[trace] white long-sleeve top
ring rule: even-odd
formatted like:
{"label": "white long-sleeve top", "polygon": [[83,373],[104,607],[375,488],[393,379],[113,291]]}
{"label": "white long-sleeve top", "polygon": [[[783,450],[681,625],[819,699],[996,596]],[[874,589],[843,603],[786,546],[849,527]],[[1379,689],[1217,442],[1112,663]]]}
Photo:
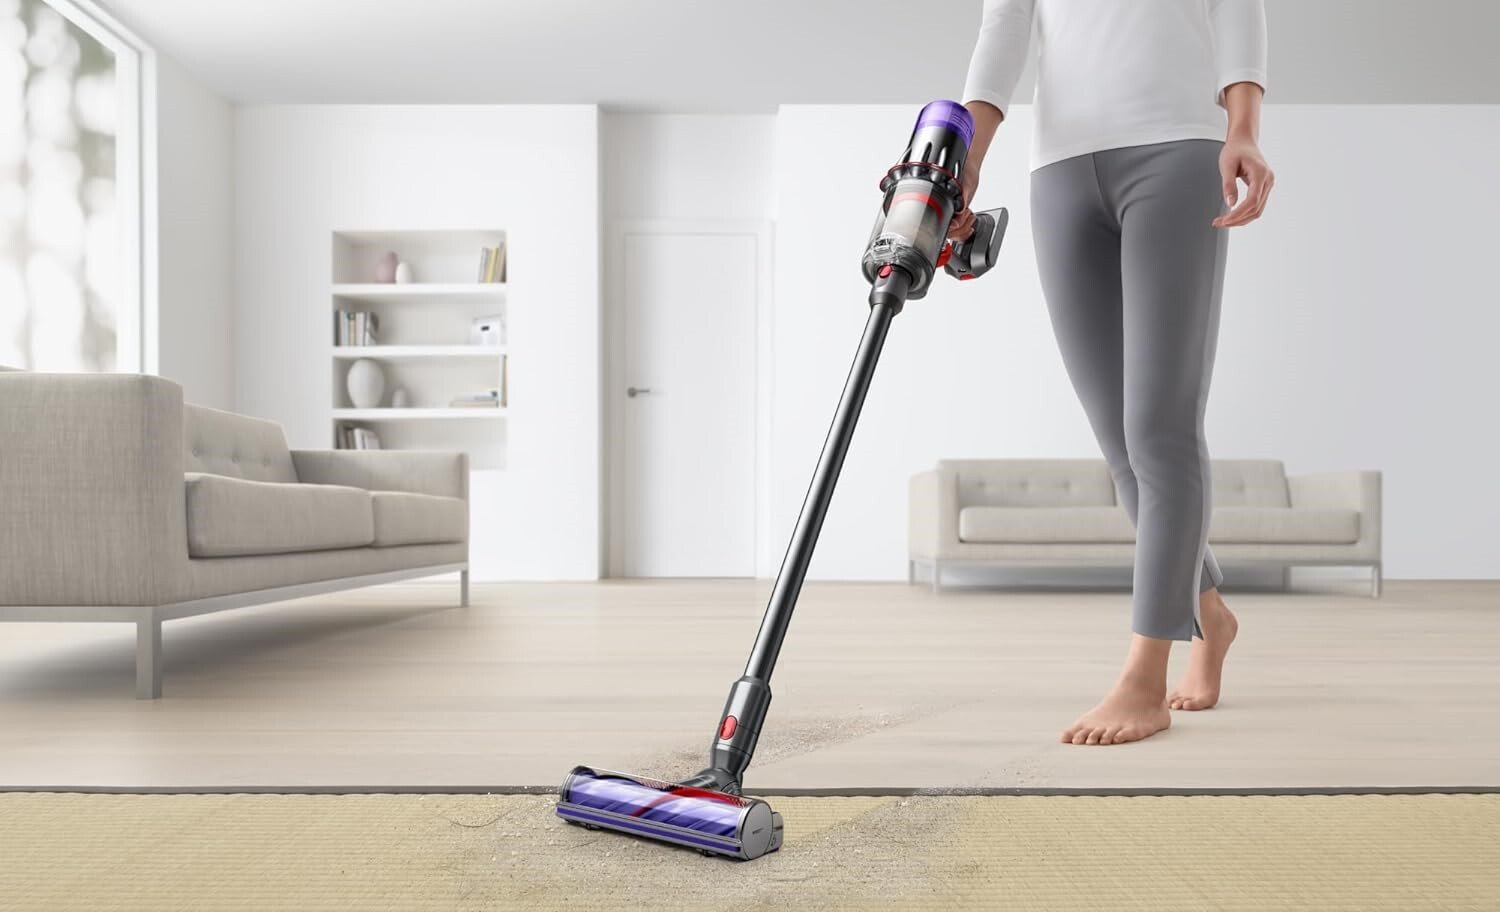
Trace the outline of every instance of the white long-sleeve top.
{"label": "white long-sleeve top", "polygon": [[1266,27],[1263,0],[985,0],[980,33],[970,65],[963,101],[986,101],[1007,114],[1034,32],[1040,45],[1035,100],[1032,169],[1071,157],[1107,149],[1195,138],[1225,139],[1224,88],[1245,80],[1266,87]]}

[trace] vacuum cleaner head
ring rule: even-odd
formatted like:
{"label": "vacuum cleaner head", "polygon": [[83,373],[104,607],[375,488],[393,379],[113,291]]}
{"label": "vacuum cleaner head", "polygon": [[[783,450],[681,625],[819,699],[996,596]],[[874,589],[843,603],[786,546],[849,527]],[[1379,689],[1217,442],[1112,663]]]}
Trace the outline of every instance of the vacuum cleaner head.
{"label": "vacuum cleaner head", "polygon": [[561,788],[556,813],[565,820],[590,828],[603,828],[677,844],[710,854],[749,860],[781,848],[783,820],[765,801],[736,795],[580,766],[569,772]]}

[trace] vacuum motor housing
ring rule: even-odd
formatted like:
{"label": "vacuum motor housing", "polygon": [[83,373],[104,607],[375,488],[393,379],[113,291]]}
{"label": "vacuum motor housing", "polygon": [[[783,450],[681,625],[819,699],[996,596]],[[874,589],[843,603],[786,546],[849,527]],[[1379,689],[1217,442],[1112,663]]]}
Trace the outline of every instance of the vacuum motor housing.
{"label": "vacuum motor housing", "polygon": [[863,274],[874,285],[891,274],[884,267],[900,268],[910,281],[904,297],[911,300],[923,298],[938,267],[942,265],[947,231],[953,216],[964,204],[960,180],[975,126],[971,115],[961,104],[946,99],[926,104],[919,116],[904,155],[879,184],[885,199],[875,223],[862,262]]}

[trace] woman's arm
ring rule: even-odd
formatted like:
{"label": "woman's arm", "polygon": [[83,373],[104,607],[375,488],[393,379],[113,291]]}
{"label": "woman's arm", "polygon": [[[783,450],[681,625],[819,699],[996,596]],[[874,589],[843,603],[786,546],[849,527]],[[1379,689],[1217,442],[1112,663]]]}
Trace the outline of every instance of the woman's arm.
{"label": "woman's arm", "polygon": [[1035,0],[985,0],[979,34],[971,60],[962,101],[975,120],[975,132],[969,150],[962,178],[964,194],[964,209],[955,215],[948,234],[963,239],[971,233],[974,216],[969,205],[976,191],[983,162],[998,127],[1003,120],[1026,60],[1033,26]]}
{"label": "woman's arm", "polygon": [[[1262,98],[1266,84],[1267,31],[1263,0],[1211,0],[1210,10],[1219,78],[1219,100],[1228,112],[1228,128],[1220,165],[1225,201],[1230,211],[1212,222],[1217,227],[1244,226],[1261,216],[1274,183],[1274,176],[1258,147]],[[1248,188],[1241,198],[1238,183],[1242,179]]]}
{"label": "woman's arm", "polygon": [[[1220,167],[1226,204],[1231,210],[1213,221],[1214,227],[1232,227],[1246,225],[1261,216],[1274,183],[1274,174],[1261,153],[1258,144],[1262,87],[1252,82],[1240,82],[1226,88],[1224,92],[1225,105],[1229,114],[1228,131],[1220,159]],[[1242,179],[1248,188],[1240,199],[1238,183]]]}
{"label": "woman's arm", "polygon": [[991,103],[983,101],[969,101],[966,106],[974,120],[975,130],[960,180],[963,193],[963,208],[955,214],[949,228],[948,237],[965,240],[972,232],[975,218],[971,203],[976,193],[983,161],[998,128],[1005,118],[1003,112]]}

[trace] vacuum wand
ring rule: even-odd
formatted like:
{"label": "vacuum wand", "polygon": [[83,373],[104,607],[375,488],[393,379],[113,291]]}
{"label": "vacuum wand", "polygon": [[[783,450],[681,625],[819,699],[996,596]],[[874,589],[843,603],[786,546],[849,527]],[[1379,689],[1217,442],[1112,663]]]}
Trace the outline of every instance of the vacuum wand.
{"label": "vacuum wand", "polygon": [[879,184],[885,196],[861,264],[870,286],[868,318],[743,675],[731,687],[710,749],[709,766],[677,784],[577,766],[564,782],[556,813],[571,822],[652,837],[709,853],[749,859],[781,847],[781,819],[763,800],[741,796],[743,775],[751,760],[771,699],[770,681],[891,322],[908,301],[924,297],[938,268],[961,280],[979,277],[994,265],[1007,222],[1005,209],[977,213],[973,235],[955,243],[945,238],[954,215],[964,207],[960,179],[974,127],[968,110],[953,101],[936,101],[923,108],[904,155]]}
{"label": "vacuum wand", "polygon": [[952,101],[937,101],[923,108],[901,160],[889,170],[879,185],[885,196],[861,262],[864,275],[871,284],[869,316],[743,676],[731,688],[710,753],[710,765],[685,784],[739,794],[744,770],[748,767],[771,699],[770,680],[891,321],[909,301],[924,297],[939,267],[960,279],[974,279],[993,267],[1008,219],[1004,209],[976,214],[975,231],[960,243],[949,242],[946,236],[954,215],[964,207],[960,180],[974,128],[969,111]]}
{"label": "vacuum wand", "polygon": [[888,304],[872,306],[852,365],[768,604],[768,608],[745,670],[745,677],[769,682],[818,537],[886,336],[896,311]]}

